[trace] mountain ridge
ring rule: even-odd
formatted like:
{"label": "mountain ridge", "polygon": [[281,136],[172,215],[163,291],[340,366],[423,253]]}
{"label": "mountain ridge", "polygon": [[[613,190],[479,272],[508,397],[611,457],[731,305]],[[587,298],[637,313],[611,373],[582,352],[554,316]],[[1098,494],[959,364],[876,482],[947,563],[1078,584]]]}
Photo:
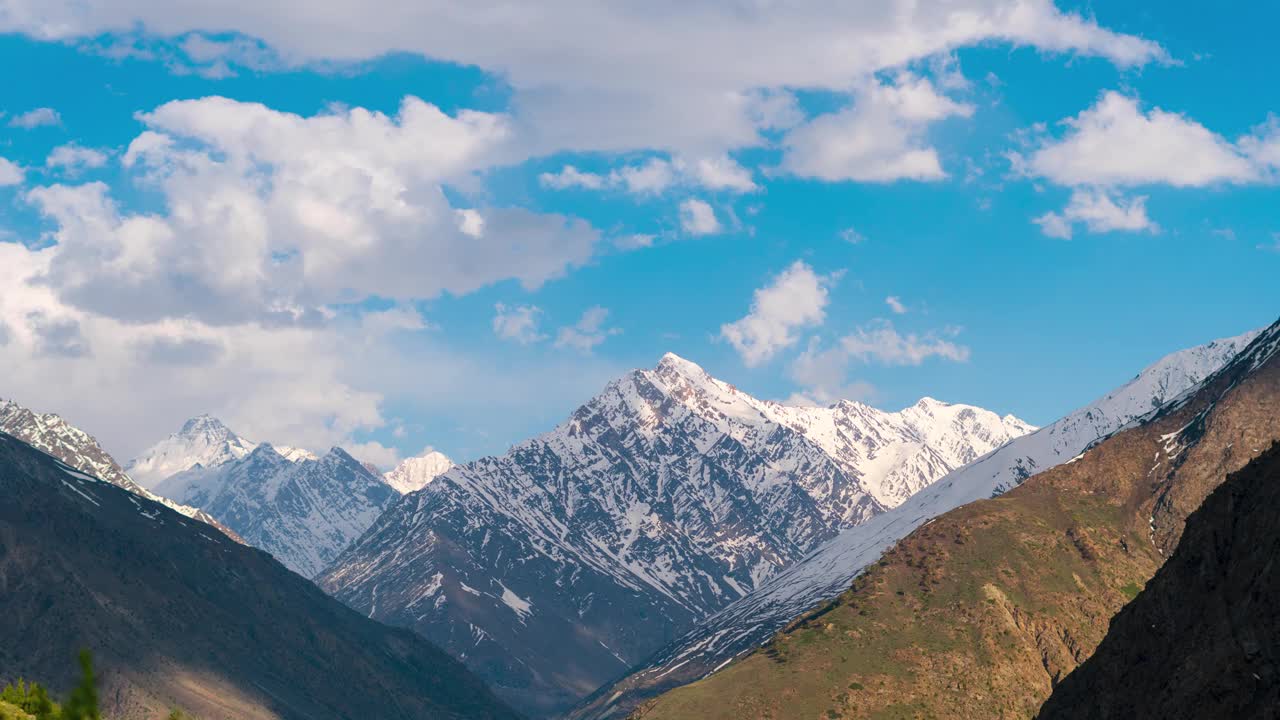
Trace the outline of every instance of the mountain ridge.
{"label": "mountain ridge", "polygon": [[557,713],[660,646],[693,621],[739,597],[841,529],[865,521],[908,492],[1030,428],[1023,423],[974,407],[929,402],[891,414],[853,403],[825,408],[796,408],[750,397],[689,361],[669,353],[652,369],[634,371],[614,380],[555,429],[517,444],[506,454],[456,466],[396,503],[317,579],[323,587],[364,614],[415,629],[463,659],[511,701],[542,715]]}

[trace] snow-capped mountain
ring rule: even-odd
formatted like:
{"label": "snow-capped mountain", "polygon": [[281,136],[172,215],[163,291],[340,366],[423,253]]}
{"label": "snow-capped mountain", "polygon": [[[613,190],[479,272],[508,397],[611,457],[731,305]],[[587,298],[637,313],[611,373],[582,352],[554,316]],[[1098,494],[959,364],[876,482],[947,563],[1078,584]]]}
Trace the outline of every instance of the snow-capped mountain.
{"label": "snow-capped mountain", "polygon": [[754,398],[670,353],[652,370],[638,370],[614,382],[553,431],[516,445],[509,453],[453,468],[393,506],[317,580],[340,599],[377,619],[413,628],[465,660],[512,702],[538,716],[558,712],[642,659],[700,619],[742,597],[840,531],[869,520],[951,470],[1032,429],[1023,422],[976,408],[925,400],[899,413],[887,413],[853,402],[825,408],[796,408]]}
{"label": "snow-capped mountain", "polygon": [[421,489],[437,477],[452,468],[455,464],[445,455],[437,451],[429,450],[421,455],[405,459],[392,470],[384,474],[384,479],[387,484],[401,494],[407,494]]}
{"label": "snow-capped mountain", "polygon": [[321,458],[290,460],[264,442],[244,456],[212,467],[196,466],[160,482],[157,490],[215,514],[253,545],[272,554],[286,566],[304,576],[313,577],[366,529],[398,495],[380,478],[340,448],[334,448]]}
{"label": "snow-capped mountain", "polygon": [[253,450],[256,444],[239,437],[220,421],[208,415],[201,415],[187,421],[180,430],[148,449],[128,463],[126,469],[133,478],[146,487],[153,488],[169,477],[197,466],[212,467],[245,457]]}
{"label": "snow-capped mountain", "polygon": [[1238,355],[1259,335],[1256,331],[1170,354],[1149,367],[1128,383],[1046,427],[1015,440],[935,482],[894,509],[840,533],[804,559],[770,578],[752,593],[722,609],[649,658],[645,665],[618,683],[602,688],[572,715],[579,718],[622,717],[641,700],[675,686],[691,682],[724,666],[738,655],[759,645],[792,619],[845,589],[859,572],[899,540],[930,519],[963,504],[1002,493],[1034,474],[1074,459],[1088,447],[1194,389]]}
{"label": "snow-capped mountain", "polygon": [[56,458],[75,470],[106,481],[135,494],[160,503],[186,516],[214,526],[238,540],[238,536],[208,513],[198,508],[178,503],[149,491],[134,481],[115,459],[104,450],[93,436],[72,425],[55,413],[37,413],[10,400],[0,399],[0,430]]}

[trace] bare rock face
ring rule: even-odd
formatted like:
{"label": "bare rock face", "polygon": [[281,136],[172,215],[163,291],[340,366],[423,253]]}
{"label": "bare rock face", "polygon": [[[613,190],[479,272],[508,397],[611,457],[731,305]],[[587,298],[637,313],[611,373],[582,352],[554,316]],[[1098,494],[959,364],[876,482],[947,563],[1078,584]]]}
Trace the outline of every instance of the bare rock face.
{"label": "bare rock face", "polygon": [[1140,594],[1112,620],[1106,636],[1093,655],[1059,684],[1039,713],[1041,720],[1071,719],[1094,720],[1233,718],[1280,718],[1280,607],[1274,600],[1280,593],[1280,569],[1274,560],[1280,555],[1280,445],[1273,448],[1219,486],[1188,519],[1175,552]]}
{"label": "bare rock face", "polygon": [[894,414],[849,401],[825,408],[787,406],[754,398],[670,353],[654,369],[637,371],[615,381],[555,430],[517,445],[508,454],[454,467],[396,503],[317,580],[324,588],[362,613],[415,630],[454,653],[514,704],[536,716],[557,714],[641,660],[699,620],[743,596],[841,530],[870,519],[955,468],[1033,429],[1015,418],[929,399]]}
{"label": "bare rock face", "polygon": [[78,470],[0,432],[0,586],[0,682],[38,677],[61,694],[73,684],[74,654],[85,646],[94,653],[106,718],[164,718],[176,706],[194,717],[263,720],[365,719],[416,720],[420,718],[513,720],[517,717],[456,661],[415,634],[383,626],[350,610],[261,551],[239,543],[156,502]]}

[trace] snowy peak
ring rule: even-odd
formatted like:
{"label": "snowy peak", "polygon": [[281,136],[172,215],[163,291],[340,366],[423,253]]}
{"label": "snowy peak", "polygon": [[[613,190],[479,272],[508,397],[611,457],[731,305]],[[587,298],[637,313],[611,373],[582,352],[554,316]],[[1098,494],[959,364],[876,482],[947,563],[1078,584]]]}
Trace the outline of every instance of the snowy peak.
{"label": "snowy peak", "polygon": [[454,463],[442,453],[432,450],[428,450],[419,456],[406,459],[383,476],[385,483],[403,495],[420,490],[437,477],[453,467]]}
{"label": "snowy peak", "polygon": [[185,422],[180,430],[144,452],[130,462],[126,469],[143,487],[154,488],[171,476],[198,466],[209,468],[244,457],[254,449],[255,445],[238,436],[219,420],[208,415],[201,415]]}

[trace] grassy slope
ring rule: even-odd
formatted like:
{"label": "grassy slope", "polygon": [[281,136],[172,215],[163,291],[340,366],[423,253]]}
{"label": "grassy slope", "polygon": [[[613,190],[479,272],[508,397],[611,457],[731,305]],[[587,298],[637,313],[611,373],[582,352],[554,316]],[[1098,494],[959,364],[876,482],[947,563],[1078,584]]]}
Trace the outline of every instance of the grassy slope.
{"label": "grassy slope", "polygon": [[[1045,472],[1004,496],[959,508],[918,529],[861,576],[848,592],[782,631],[769,645],[712,676],[659,697],[634,713],[646,720],[677,718],[1032,718],[1056,682],[1090,655],[1106,633],[1110,618],[1140,591],[1175,545],[1187,516],[1228,473],[1240,468],[1280,435],[1280,363],[1274,362],[1246,378],[1244,369],[1223,378],[1181,409],[1105,441],[1077,461]],[[1170,443],[1176,435],[1185,449]]]}

